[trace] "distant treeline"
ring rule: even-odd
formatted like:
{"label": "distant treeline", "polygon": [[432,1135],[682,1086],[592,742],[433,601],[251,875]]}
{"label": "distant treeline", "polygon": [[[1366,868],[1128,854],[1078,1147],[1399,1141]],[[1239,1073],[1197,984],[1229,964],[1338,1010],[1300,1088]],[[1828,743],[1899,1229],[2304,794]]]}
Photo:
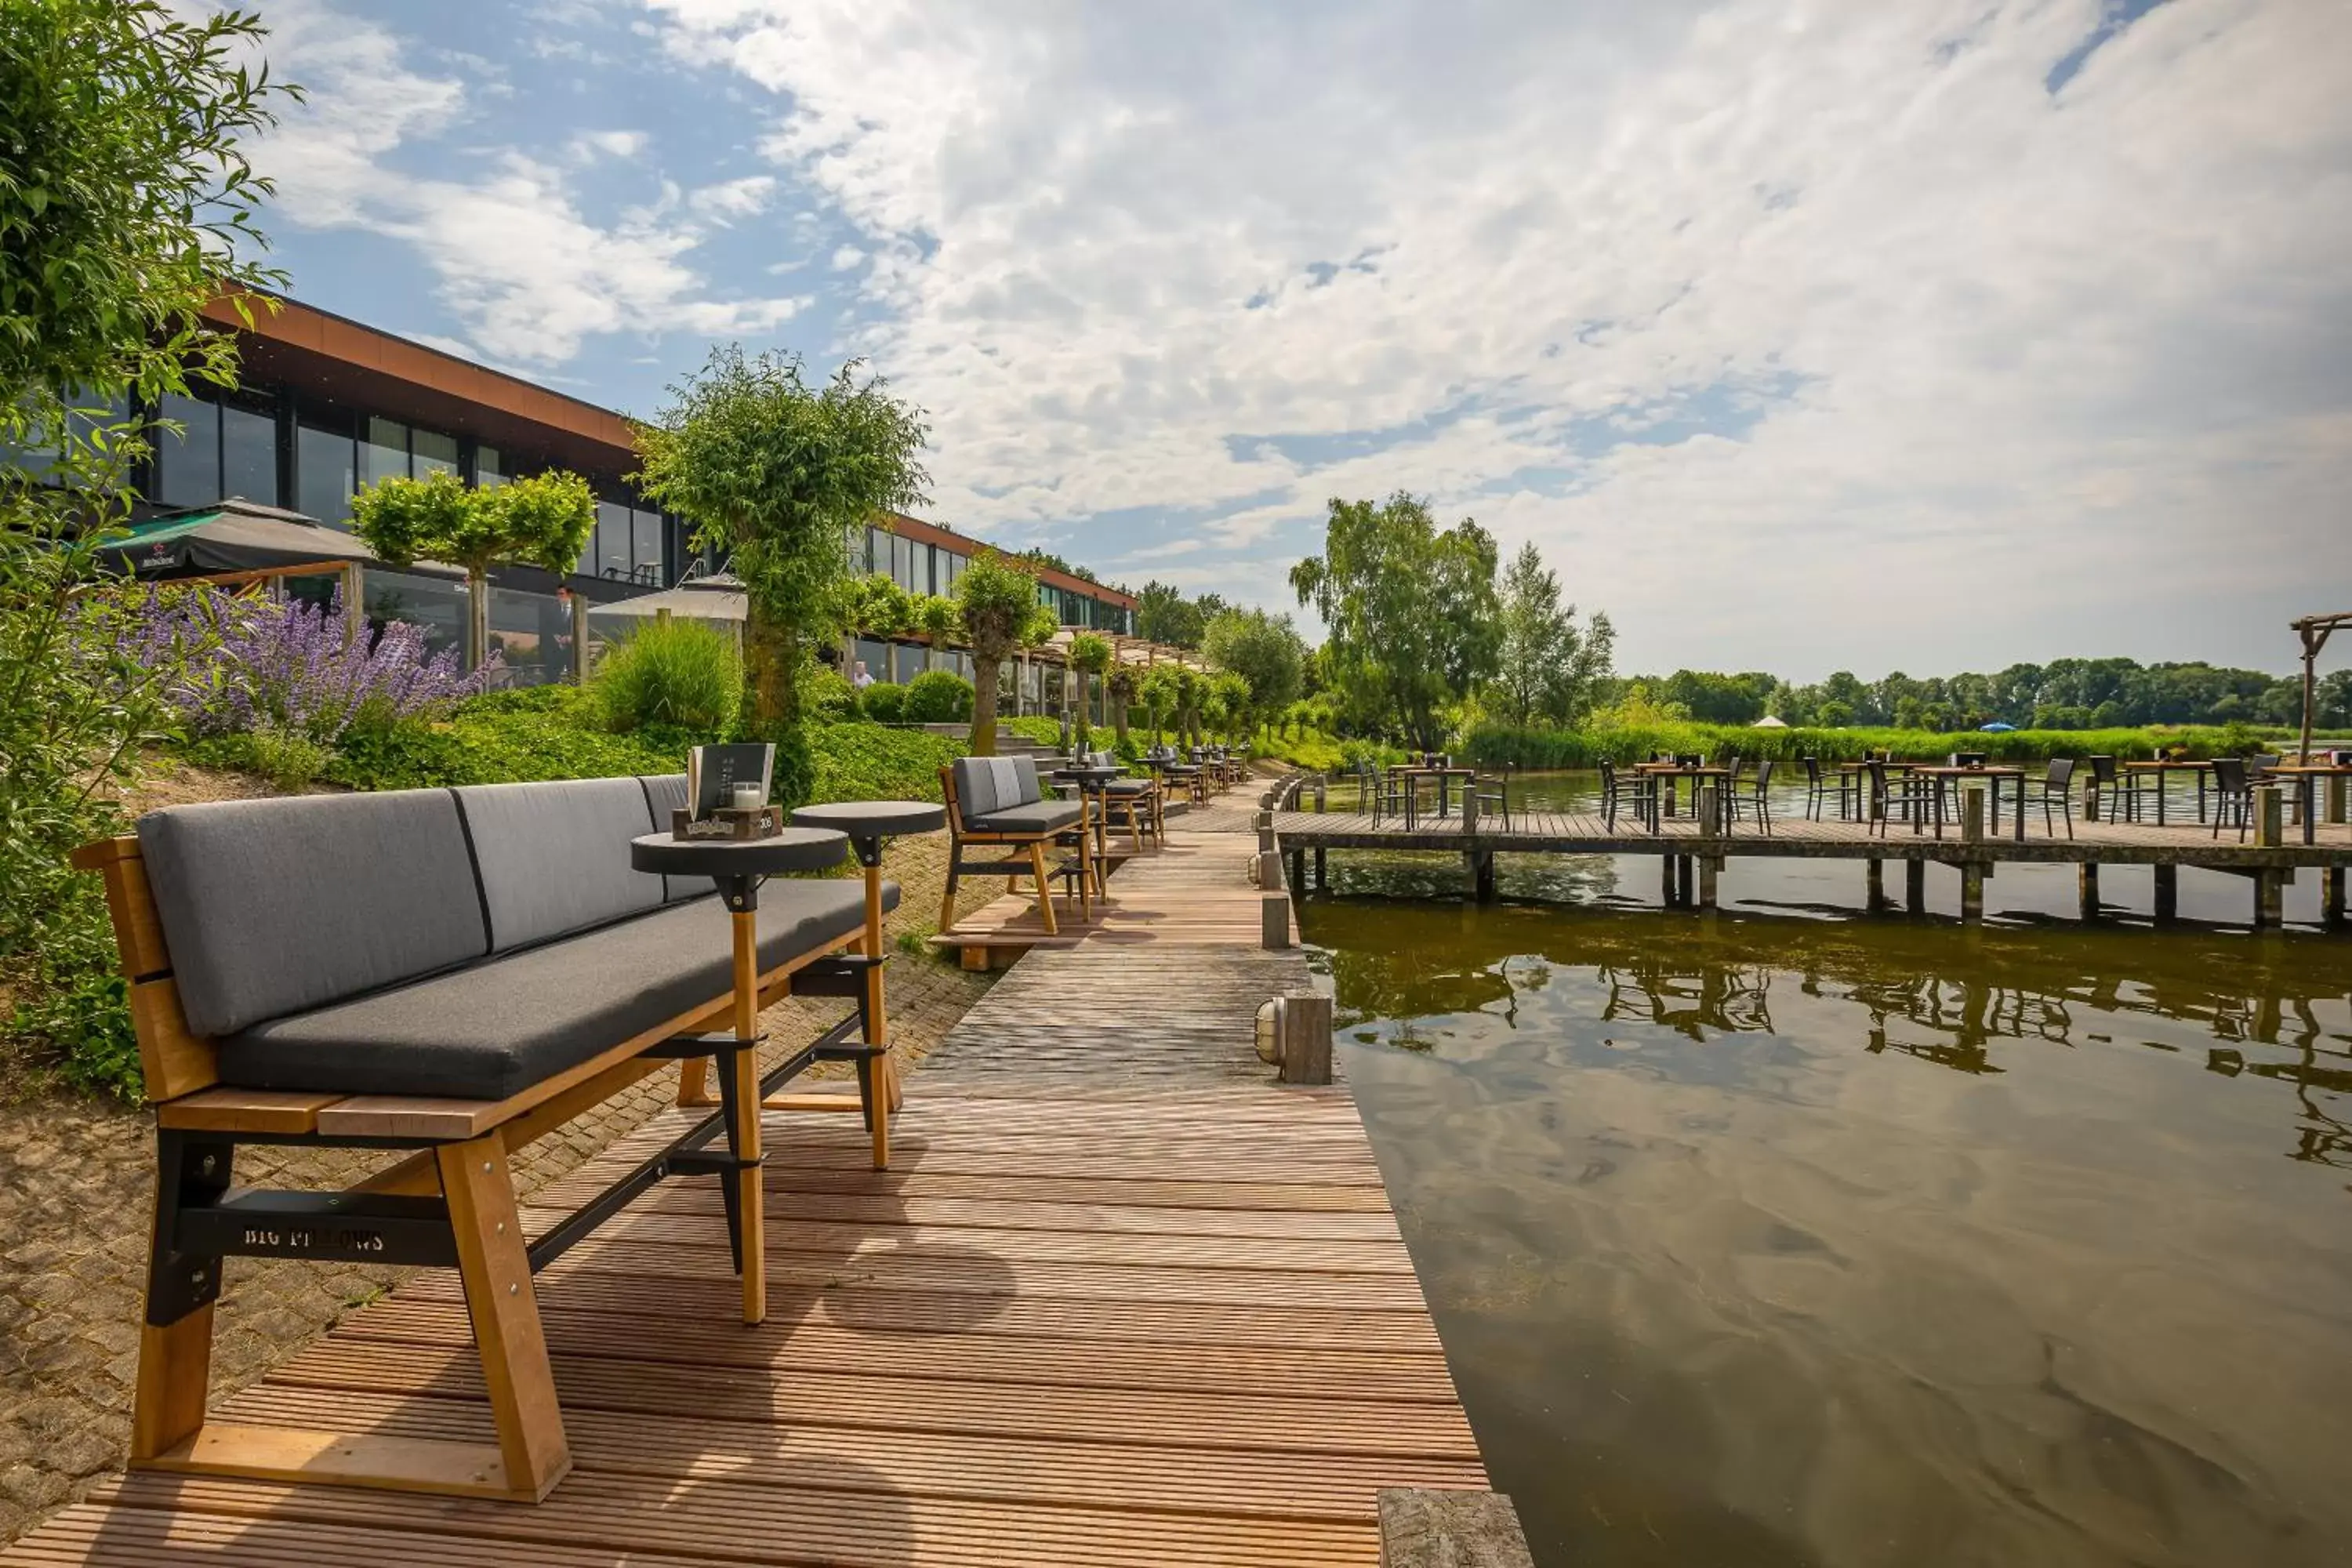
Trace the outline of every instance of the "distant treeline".
{"label": "distant treeline", "polygon": [[[1813,685],[1793,685],[1768,673],[1678,670],[1670,676],[1625,679],[1620,691],[1641,689],[1649,701],[1678,707],[1696,721],[1748,725],[1769,714],[1797,727],[1890,726],[1913,731],[1956,731],[1999,721],[2024,730],[2067,731],[2163,725],[2299,724],[2303,695],[2299,679],[2200,663],[2143,664],[2119,658],[2014,664],[1998,672],[1916,679],[1896,671],[1873,682],[1842,670]],[[2352,671],[2337,670],[2321,678],[2317,693],[2320,724],[2352,725]]]}
{"label": "distant treeline", "polygon": [[1807,755],[1827,763],[1883,752],[1901,761],[1940,761],[1958,751],[1980,753],[1995,763],[2035,765],[2055,757],[2147,759],[2159,752],[2197,760],[2253,752],[2264,744],[2260,731],[2243,723],[2221,728],[2105,728],[2088,731],[1936,731],[1888,727],[1757,729],[1746,726],[1638,719],[1571,731],[1480,723],[1459,739],[1458,750],[1470,763],[1482,767],[1579,769],[1641,762],[1653,755],[1700,753],[1717,761],[1730,753],[1752,761],[1775,760],[1781,778],[1796,777]]}

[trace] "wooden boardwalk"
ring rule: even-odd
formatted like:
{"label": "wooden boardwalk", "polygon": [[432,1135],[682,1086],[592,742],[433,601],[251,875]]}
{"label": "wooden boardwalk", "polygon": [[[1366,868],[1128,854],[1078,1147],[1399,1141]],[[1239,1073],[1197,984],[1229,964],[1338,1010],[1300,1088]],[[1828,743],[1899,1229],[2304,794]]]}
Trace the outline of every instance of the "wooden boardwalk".
{"label": "wooden boardwalk", "polygon": [[[1363,1130],[1346,1089],[1276,1089],[1249,1049],[1255,1004],[1307,978],[1297,953],[1260,952],[1255,890],[1245,923],[1204,917],[1246,872],[1248,836],[1176,833],[1167,852],[1127,866],[1112,918],[1073,946],[1024,958],[909,1081],[888,1173],[867,1169],[863,1133],[849,1117],[771,1114],[766,1122],[770,1320],[743,1328],[717,1191],[706,1183],[665,1183],[544,1271],[536,1283],[575,1461],[572,1474],[539,1506],[140,1474],[112,1483],[17,1543],[6,1564],[203,1563],[271,1565],[548,1563],[562,1568],[709,1564],[1374,1564],[1380,1557],[1375,1497],[1381,1488],[1484,1489],[1487,1482]],[[322,1341],[222,1405],[238,1421],[484,1441],[491,1429],[456,1276],[433,1269],[352,1316]],[[671,1134],[671,1116],[533,1198],[524,1220],[541,1229]]]}

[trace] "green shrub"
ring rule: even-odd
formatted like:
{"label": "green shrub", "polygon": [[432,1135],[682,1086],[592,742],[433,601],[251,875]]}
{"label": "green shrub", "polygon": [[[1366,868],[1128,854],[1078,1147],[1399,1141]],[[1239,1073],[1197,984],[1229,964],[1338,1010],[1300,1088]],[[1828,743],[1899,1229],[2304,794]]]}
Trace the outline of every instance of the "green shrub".
{"label": "green shrub", "polygon": [[904,721],[907,700],[907,688],[893,683],[878,682],[866,689],[860,700],[862,710],[866,717],[878,723],[896,724]]}
{"label": "green shrub", "polygon": [[903,799],[936,800],[940,798],[938,771],[967,752],[961,737],[865,723],[810,727],[808,736],[814,767],[814,797],[820,800]]}
{"label": "green shrub", "polygon": [[950,670],[929,670],[919,675],[908,684],[905,711],[907,721],[918,723],[968,721],[972,714],[975,696],[973,684]]}
{"label": "green shrub", "polygon": [[858,694],[847,679],[830,669],[820,668],[809,677],[803,692],[803,709],[809,717],[820,722],[845,722],[858,716],[861,708]]}
{"label": "green shrub", "polygon": [[602,701],[595,692],[565,684],[488,694],[459,704],[444,721],[404,721],[355,724],[338,739],[325,778],[354,788],[372,790],[675,773],[683,770],[687,749],[725,735],[653,725],[620,735],[606,729]]}
{"label": "green shrub", "polygon": [[741,662],[730,636],[704,622],[673,618],[655,621],[607,652],[598,665],[592,684],[610,728],[625,732],[655,724],[679,727],[719,738],[733,725],[741,701],[744,682]]}

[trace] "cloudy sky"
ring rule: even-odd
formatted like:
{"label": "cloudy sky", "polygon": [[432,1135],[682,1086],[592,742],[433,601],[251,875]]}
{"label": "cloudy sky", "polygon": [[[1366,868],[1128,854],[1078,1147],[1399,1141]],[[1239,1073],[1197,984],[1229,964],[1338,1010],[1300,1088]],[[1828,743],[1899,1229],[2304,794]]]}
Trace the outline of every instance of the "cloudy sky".
{"label": "cloudy sky", "polygon": [[2352,6],[2336,0],[1186,0],[1170,4],[937,0],[261,0],[274,66],[311,90],[257,156],[281,186],[269,226],[300,298],[643,416],[718,338],[796,349],[821,368],[862,354],[930,414],[933,517],[1014,546],[1039,542],[1138,586],[1149,576],[1284,606],[1288,563],[1318,546],[1325,501],[1408,489],[1549,555],[1578,601],[1617,620],[1622,667],[1932,672],[2096,652],[2289,666],[2294,613],[2352,608]]}

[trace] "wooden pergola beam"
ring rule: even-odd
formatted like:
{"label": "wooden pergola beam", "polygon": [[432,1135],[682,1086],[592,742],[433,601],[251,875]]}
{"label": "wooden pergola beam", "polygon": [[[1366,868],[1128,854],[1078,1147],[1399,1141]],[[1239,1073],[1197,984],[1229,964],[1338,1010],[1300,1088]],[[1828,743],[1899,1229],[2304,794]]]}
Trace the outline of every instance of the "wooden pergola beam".
{"label": "wooden pergola beam", "polygon": [[2290,623],[2290,628],[2298,634],[2303,647],[2303,703],[2298,760],[2307,763],[2310,760],[2315,705],[2315,660],[2334,630],[2352,624],[2352,611],[2333,614],[2306,616]]}

